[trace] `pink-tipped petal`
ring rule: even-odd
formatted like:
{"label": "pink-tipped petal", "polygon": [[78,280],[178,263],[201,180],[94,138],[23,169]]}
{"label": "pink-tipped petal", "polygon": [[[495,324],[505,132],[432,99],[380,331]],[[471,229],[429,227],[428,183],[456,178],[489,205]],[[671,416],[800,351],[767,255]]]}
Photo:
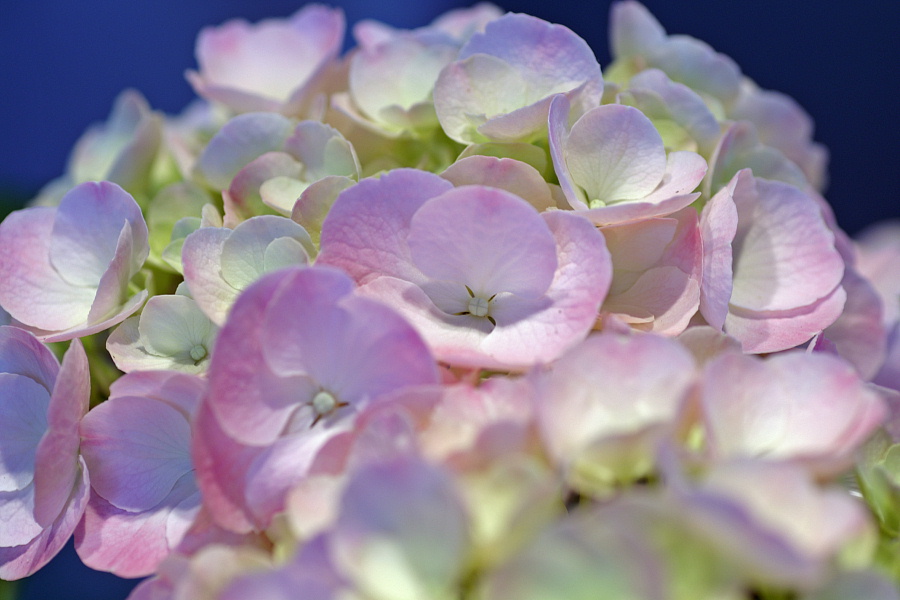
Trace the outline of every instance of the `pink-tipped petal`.
{"label": "pink-tipped petal", "polygon": [[182,515],[177,514],[177,507],[184,503],[191,504],[188,513],[192,516],[199,511],[199,497],[195,486],[191,482],[172,494],[164,506],[151,511],[131,512],[117,508],[95,493],[91,497],[86,509],[84,519],[75,532],[75,546],[79,557],[87,566],[126,578],[143,577],[153,574],[162,562],[177,545],[183,535],[169,540],[167,533],[173,521],[183,522]]}
{"label": "pink-tipped petal", "polygon": [[183,413],[168,405],[153,399],[137,397],[118,397],[95,408],[86,416],[82,424],[82,452],[92,474],[92,485],[96,492],[115,507],[134,512],[146,511],[157,505],[171,492],[177,481],[192,469],[189,451],[191,433],[189,424]]}
{"label": "pink-tipped petal", "polygon": [[149,253],[147,228],[140,208],[131,196],[117,185],[107,182],[83,184],[74,188],[62,199],[56,213],[49,248],[49,260],[63,279],[75,286],[96,286],[118,252],[120,234],[125,224],[129,225],[133,242],[123,265],[126,272],[132,274],[138,271]]}
{"label": "pink-tipped petal", "polygon": [[48,390],[27,376],[14,373],[0,372],[0,385],[4,391],[4,397],[0,405],[0,476],[0,493],[22,490],[33,481],[35,469],[35,450],[47,427],[47,418],[46,413],[50,398]]}
{"label": "pink-tipped petal", "polygon": [[48,428],[36,450],[35,471],[35,518],[45,527],[50,525],[61,513],[77,482],[80,444],[79,426],[82,419],[87,412],[90,394],[90,377],[87,357],[80,340],[74,340],[65,354],[53,390],[47,414]]}
{"label": "pink-tipped petal", "polygon": [[510,158],[500,158],[492,156],[472,155],[458,160],[441,174],[442,178],[446,179],[458,187],[465,185],[482,185],[506,190],[524,199],[539,211],[543,211],[555,205],[549,187],[536,169],[529,164]]}
{"label": "pink-tipped petal", "polygon": [[90,492],[89,477],[83,459],[78,458],[78,477],[64,510],[56,521],[28,544],[9,547],[0,547],[0,578],[7,580],[17,580],[33,574],[49,562],[62,548],[72,535],[85,510]]}
{"label": "pink-tipped petal", "polygon": [[56,209],[40,207],[12,212],[0,225],[0,278],[5,282],[0,288],[0,304],[18,321],[49,331],[69,329],[82,323],[87,319],[96,290],[89,287],[75,287],[64,281],[50,263],[48,253]]}
{"label": "pink-tipped petal", "polygon": [[209,27],[202,30],[197,38],[196,53],[201,72],[187,72],[188,79],[198,93],[208,99],[221,102],[240,112],[259,110],[272,111],[285,110],[287,114],[298,105],[302,105],[308,92],[339,51],[344,31],[344,17],[342,11],[318,5],[310,5],[300,10],[288,19],[271,19],[252,25],[242,20],[235,19],[215,28]]}
{"label": "pink-tipped petal", "polygon": [[[227,531],[243,534],[253,531],[254,525],[251,516],[245,507],[245,502],[243,497],[244,475],[260,452],[258,447],[243,446],[228,436],[222,428],[208,402],[203,402],[198,409],[194,424],[195,430],[191,445],[191,456],[195,469],[197,484],[203,496],[204,507],[215,524]],[[221,458],[228,457],[226,461]]]}
{"label": "pink-tipped petal", "polygon": [[401,241],[408,233],[412,216],[426,200],[453,188],[452,184],[436,175],[412,169],[399,169],[388,173],[379,179],[367,179],[341,193],[323,224],[317,263],[341,268],[355,279],[358,284],[363,284],[378,272],[417,281],[422,277],[411,261],[408,248]]}
{"label": "pink-tipped petal", "polygon": [[32,335],[19,328],[3,325],[0,329],[0,373],[13,373],[23,375],[30,378],[50,391],[57,376],[59,368],[59,363],[49,348],[42,344]]}
{"label": "pink-tipped petal", "polygon": [[703,247],[703,274],[701,282],[701,296],[700,311],[709,325],[722,330],[728,311],[728,304],[732,295],[733,279],[732,265],[733,261],[732,242],[738,227],[738,214],[733,199],[734,190],[738,183],[739,178],[751,176],[748,171],[741,171],[707,203],[702,212],[700,222]]}
{"label": "pink-tipped petal", "polygon": [[813,304],[832,293],[839,284],[843,274],[843,261],[834,246],[834,235],[826,225],[816,202],[798,189],[783,183],[761,180],[739,179],[733,195],[738,211],[739,222],[734,244],[734,288],[730,302],[735,307],[756,311],[780,311]]}
{"label": "pink-tipped petal", "polygon": [[804,343],[836,321],[843,311],[848,296],[842,287],[838,286],[828,296],[809,305],[786,311],[766,312],[749,311],[732,306],[725,320],[725,332],[739,340],[745,352],[752,353],[766,353],[789,349]]}
{"label": "pink-tipped petal", "polygon": [[293,124],[289,119],[273,113],[250,113],[235,117],[223,126],[211,140],[198,159],[197,169],[209,183],[218,189],[227,189],[235,175],[250,162],[268,152],[281,150],[285,142],[293,130]]}
{"label": "pink-tipped petal", "polygon": [[823,331],[823,335],[835,345],[838,354],[855,366],[863,379],[870,380],[877,374],[885,360],[888,338],[888,333],[882,318],[884,311],[881,299],[871,284],[853,269],[847,266],[841,285],[847,294],[847,300],[840,317]]}
{"label": "pink-tipped petal", "polygon": [[819,470],[832,473],[845,468],[854,451],[881,422],[887,411],[879,395],[865,386],[851,366],[830,354],[793,352],[773,356],[764,361],[754,357],[731,354],[724,355],[707,364],[704,378],[703,407],[712,449],[715,455],[721,457],[760,457],[811,461]]}
{"label": "pink-tipped petal", "polygon": [[182,261],[184,269],[185,281],[195,301],[204,313],[217,325],[222,325],[231,306],[239,292],[221,277],[221,255],[225,242],[233,231],[229,229],[212,227],[206,227],[193,232],[185,240],[182,252]]}
{"label": "pink-tipped petal", "polygon": [[663,43],[666,38],[666,31],[650,12],[639,2],[632,0],[626,0],[612,4],[610,18],[610,38],[612,54],[616,58],[626,58],[636,55],[642,55]]}
{"label": "pink-tipped petal", "polygon": [[[588,112],[573,124],[565,144],[563,155],[573,181],[584,189],[589,201],[598,201],[609,204],[625,200],[637,200],[647,196],[657,188],[666,170],[666,155],[662,140],[652,123],[637,109],[621,105],[604,105]],[[688,189],[681,193],[692,191]]]}
{"label": "pink-tipped petal", "polygon": [[456,188],[426,202],[413,217],[407,239],[413,263],[427,276],[434,279],[451,281],[466,285],[477,294],[490,296],[502,292],[533,298],[541,296],[549,287],[556,269],[555,243],[546,224],[534,210],[520,198],[502,190],[477,186]]}

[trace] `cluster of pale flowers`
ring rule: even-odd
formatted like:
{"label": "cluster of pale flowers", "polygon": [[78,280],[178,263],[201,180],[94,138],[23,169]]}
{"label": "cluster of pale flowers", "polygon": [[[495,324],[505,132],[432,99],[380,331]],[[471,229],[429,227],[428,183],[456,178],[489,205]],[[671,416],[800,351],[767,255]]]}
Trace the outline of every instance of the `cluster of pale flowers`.
{"label": "cluster of pale flowers", "polygon": [[202,99],[174,118],[152,111],[135,91],[122,94],[107,122],[88,131],[75,147],[68,172],[0,226],[0,578],[25,578],[46,564],[72,535],[84,564],[125,577],[147,577],[132,599],[483,600],[658,600],[837,599],[897,600],[900,558],[900,227],[885,225],[855,242],[840,231],[822,195],[827,154],[812,138],[811,120],[789,97],[756,87],[730,59],[694,38],[668,34],[641,4],[622,0],[611,9],[612,63],[603,73],[589,46],[568,28],[485,4],[445,14],[427,27],[404,31],[366,20],[352,30],[358,46],[341,57],[345,23],[341,11],[311,4],[285,20],[233,21],[201,31],[189,80]]}

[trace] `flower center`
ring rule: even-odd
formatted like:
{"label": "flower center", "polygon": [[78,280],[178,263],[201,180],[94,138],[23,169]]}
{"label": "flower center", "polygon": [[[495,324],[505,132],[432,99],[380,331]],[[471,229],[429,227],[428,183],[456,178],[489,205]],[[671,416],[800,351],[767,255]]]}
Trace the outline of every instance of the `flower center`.
{"label": "flower center", "polygon": [[470,314],[477,317],[484,317],[488,315],[489,309],[489,302],[487,299],[479,297],[471,297],[468,303],[467,309]]}
{"label": "flower center", "polygon": [[195,361],[195,363],[200,361],[206,357],[208,353],[206,348],[201,344],[197,344],[192,347],[190,351],[190,355],[191,359]]}
{"label": "flower center", "polygon": [[325,390],[318,392],[312,401],[312,406],[318,417],[324,416],[330,413],[337,407],[338,403],[334,396]]}
{"label": "flower center", "polygon": [[467,306],[467,310],[453,314],[458,315],[468,315],[485,318],[496,326],[496,321],[490,314],[490,302],[496,297],[496,293],[488,298],[477,296],[469,286],[464,286],[469,296],[469,300]]}

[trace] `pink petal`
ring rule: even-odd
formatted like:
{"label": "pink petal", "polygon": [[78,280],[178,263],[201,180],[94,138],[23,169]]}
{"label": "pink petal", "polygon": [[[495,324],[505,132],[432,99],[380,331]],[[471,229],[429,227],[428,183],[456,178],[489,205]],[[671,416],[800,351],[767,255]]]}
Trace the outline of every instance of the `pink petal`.
{"label": "pink petal", "polygon": [[372,590],[375,597],[385,597],[386,583],[379,577],[385,556],[377,550],[386,543],[395,553],[391,566],[400,569],[402,585],[421,590],[449,590],[461,574],[469,546],[468,519],[454,483],[448,473],[415,458],[401,457],[391,461],[363,466],[354,473],[343,493],[339,517],[329,541],[336,565],[362,590]]}
{"label": "pink petal", "polygon": [[585,197],[584,190],[577,186],[574,181],[566,161],[565,149],[569,133],[569,125],[570,103],[565,95],[557,94],[552,99],[548,115],[548,133],[549,147],[553,165],[559,181],[560,186],[571,208],[578,210],[588,209],[587,203],[589,199]]}
{"label": "pink petal", "polygon": [[[138,512],[131,512],[117,508],[96,494],[92,494],[86,509],[84,519],[75,533],[75,549],[86,566],[98,570],[109,572],[123,578],[144,577],[155,573],[160,564],[176,546],[178,540],[167,540],[167,528],[173,516],[173,509],[176,503],[185,500],[185,490],[178,490],[164,505],[153,510]],[[193,514],[199,510],[199,500],[192,482],[185,487],[188,494],[193,489]]]}
{"label": "pink petal", "polygon": [[2,550],[23,546],[28,544],[42,535],[45,529],[35,520],[33,513],[34,501],[34,489],[32,484],[28,484],[20,490],[0,492],[0,556],[2,556]]}
{"label": "pink petal", "polygon": [[198,486],[202,493],[204,506],[215,524],[228,531],[239,533],[248,533],[254,529],[254,523],[245,506],[244,494],[245,476],[250,466],[262,450],[258,447],[244,446],[228,436],[222,428],[208,402],[203,402],[198,409],[194,424],[195,430],[192,440],[191,454]]}
{"label": "pink petal", "polygon": [[304,259],[303,264],[309,261],[309,257],[315,255],[315,249],[307,232],[298,224],[288,218],[271,215],[262,215],[251,218],[237,226],[223,243],[220,258],[220,276],[230,285],[238,290],[242,290],[259,278],[261,274],[268,270],[266,262],[267,250],[272,242],[280,238],[290,238],[298,242]]}
{"label": "pink petal", "polygon": [[90,377],[87,357],[80,340],[74,340],[65,354],[52,393],[47,415],[48,429],[38,445],[36,454],[35,491],[35,518],[46,527],[56,519],[69,499],[73,488],[77,483],[79,458],[79,425],[88,409],[90,394]]}
{"label": "pink petal", "polygon": [[27,376],[50,391],[56,379],[59,368],[59,364],[52,352],[32,335],[21,329],[9,326],[1,326],[0,331],[0,373],[12,373]]}
{"label": "pink petal", "polygon": [[[357,183],[350,178],[335,176],[328,176],[312,184],[304,190],[296,200],[291,213],[291,219],[303,226],[310,235],[314,243],[318,246],[323,223],[339,194]],[[262,198],[266,201],[265,192]]]}
{"label": "pink petal", "polygon": [[687,85],[698,92],[709,94],[721,100],[726,104],[737,96],[742,75],[740,70],[733,60],[723,54],[717,53],[705,42],[686,36],[670,36],[663,45],[653,47],[647,54],[647,64],[663,71],[673,80]]}
{"label": "pink petal", "polygon": [[[672,81],[666,74],[657,69],[647,69],[632,77],[624,96],[631,98],[635,105],[653,120],[657,118],[667,118],[684,128],[697,144],[699,153],[707,157],[713,150],[720,136],[720,127],[715,117],[699,94],[686,85]],[[657,103],[663,104],[660,110]]]}
{"label": "pink petal", "polygon": [[71,340],[77,337],[84,337],[110,328],[120,323],[140,309],[149,295],[148,290],[142,290],[130,298],[112,315],[90,325],[82,324],[60,331],[43,331],[36,328],[28,328],[41,340],[48,343]]}
{"label": "pink petal", "polygon": [[290,100],[316,77],[323,68],[339,52],[344,30],[343,13],[339,10],[311,4],[297,12],[289,19],[270,19],[251,25],[245,21],[235,19],[215,28],[209,27],[202,30],[197,40],[196,53],[201,73],[188,72],[188,77],[197,92],[203,96],[224,102],[239,111],[254,110],[277,110],[284,103]]}
{"label": "pink petal", "polygon": [[701,244],[698,219],[694,209],[685,209],[669,218],[657,218],[603,228],[613,259],[614,274],[611,290],[602,307],[603,312],[611,312],[632,323],[638,328],[672,336],[683,331],[697,310],[699,303],[699,280],[701,273]]}
{"label": "pink petal", "polygon": [[524,199],[540,212],[555,205],[546,182],[537,170],[529,164],[510,158],[500,158],[492,156],[474,155],[459,159],[442,173],[441,177],[448,180],[457,187],[465,185],[483,185],[506,190]]}
{"label": "pink petal", "polygon": [[837,358],[826,354],[794,352],[772,356],[766,362],[753,357],[730,354],[716,359],[707,365],[704,377],[703,404],[711,446],[717,456],[759,456],[813,460],[825,472],[838,472],[845,467],[853,452],[881,422],[886,413],[884,404],[876,393],[866,388],[850,366]]}
{"label": "pink petal", "polygon": [[0,547],[0,578],[7,580],[15,580],[31,575],[48,563],[62,548],[71,536],[85,510],[90,491],[87,469],[82,459],[79,458],[79,477],[64,510],[57,519],[36,538],[27,544],[13,547]]}
{"label": "pink petal", "polygon": [[493,328],[486,319],[463,315],[452,315],[437,307],[433,301],[418,284],[395,277],[385,276],[375,278],[358,289],[360,293],[389,305],[402,307],[404,318],[413,325],[423,338],[427,341],[432,353],[438,360],[452,364],[479,366],[489,365],[502,368],[498,360],[485,356],[478,347]]}
{"label": "pink petal", "polygon": [[186,419],[190,420],[207,385],[205,380],[199,377],[172,371],[145,371],[131,374],[118,378],[110,387],[110,398],[122,396],[133,396],[151,398],[166,403],[183,413]]}
{"label": "pink petal", "polygon": [[827,177],[826,171],[828,156],[827,148],[813,141],[813,122],[811,118],[795,100],[780,92],[760,89],[755,85],[745,80],[742,84],[741,93],[736,102],[729,108],[728,116],[737,120],[749,121],[754,124],[762,143],[780,150],[791,161],[800,167],[810,184],[819,191],[823,190]]}
{"label": "pink petal", "polygon": [[[488,140],[504,143],[510,143],[534,141],[543,137],[544,132],[553,96],[549,95],[536,102],[507,113],[494,116],[478,127],[478,132]],[[577,96],[587,87],[583,85],[566,94],[566,97]]]}
{"label": "pink petal", "polygon": [[49,331],[62,330],[77,326],[86,320],[96,292],[95,288],[74,286],[67,283],[50,264],[48,253],[56,209],[39,207],[13,212],[0,225],[0,278],[5,282],[0,288],[0,303],[17,321]]}
{"label": "pink petal", "polygon": [[596,103],[602,93],[602,81],[596,59],[587,44],[568,29],[524,14],[508,14],[489,23],[483,33],[474,34],[461,50],[457,61],[444,68],[435,85],[434,97],[437,114],[446,133],[452,138],[465,143],[493,140],[506,142],[527,141],[540,136],[545,127],[551,96],[562,92],[575,98],[586,94],[588,104]]}
{"label": "pink petal", "polygon": [[830,295],[839,284],[843,275],[843,261],[834,246],[834,235],[825,224],[817,204],[807,195],[792,186],[779,182],[739,179],[734,190],[734,200],[738,210],[739,222],[734,244],[734,288],[730,302],[735,307],[757,311],[782,311],[810,305]]}
{"label": "pink petal", "polygon": [[96,287],[117,253],[120,235],[125,224],[129,224],[134,248],[124,259],[123,269],[130,275],[138,272],[149,252],[147,228],[140,208],[131,196],[117,185],[107,182],[81,184],[74,188],[63,197],[56,212],[49,247],[49,260],[62,278],[73,285]]}
{"label": "pink petal", "polygon": [[553,282],[547,292],[547,297],[551,302],[547,308],[533,317],[494,330],[499,334],[483,342],[483,350],[504,362],[517,365],[551,361],[585,337],[596,320],[599,306],[609,288],[612,272],[605,241],[588,222],[574,215],[560,211],[552,211],[543,215],[555,238],[558,267]]}
{"label": "pink petal", "polygon": [[[269,308],[279,291],[290,287],[296,276],[297,270],[285,270],[265,276],[247,289],[239,298],[226,325],[219,333],[209,371],[211,404],[224,430],[236,439],[245,443],[268,444],[278,438],[288,420],[299,404],[309,401],[317,393],[315,382],[303,373],[301,363],[289,373],[283,375],[273,370],[266,360],[265,346],[273,342],[278,343],[278,339],[263,335],[263,328]],[[316,299],[320,306],[348,293],[352,288],[352,283],[335,271],[324,271],[320,278],[314,275],[308,277],[319,286],[309,296]],[[328,290],[328,283],[335,285],[336,289]]]}
{"label": "pink petal", "polygon": [[229,309],[237,296],[238,291],[221,277],[221,259],[222,249],[232,230],[223,228],[207,227],[193,232],[185,239],[182,251],[182,258],[185,280],[192,297],[204,313],[215,323],[221,326],[224,322]]}
{"label": "pink petal", "polygon": [[[459,60],[478,54],[485,54],[499,58],[521,72],[528,82],[530,87],[542,90],[542,96],[555,92],[564,92],[600,75],[600,69],[593,52],[586,42],[566,27],[549,23],[533,16],[509,13],[486,24],[484,32],[474,34],[459,52]],[[566,89],[555,89],[565,84],[572,86]]]}
{"label": "pink petal", "polygon": [[368,118],[389,130],[400,129],[424,129],[436,127],[438,123],[431,99],[435,82],[442,68],[456,58],[459,47],[450,38],[422,37],[411,35],[397,35],[376,46],[364,47],[352,57],[348,76],[350,92],[355,104]]}
{"label": "pink petal", "polygon": [[232,180],[239,171],[255,159],[268,152],[280,151],[293,130],[293,124],[289,119],[273,113],[250,113],[235,117],[223,126],[210,141],[198,159],[197,168],[204,178],[214,187],[221,190],[228,188]]}
{"label": "pink petal", "polygon": [[311,183],[329,175],[358,178],[361,168],[352,145],[346,141],[337,129],[317,121],[307,120],[298,123],[292,134],[285,142],[285,150],[301,162],[305,170],[303,180]]}
{"label": "pink petal", "polygon": [[649,269],[625,292],[608,296],[601,310],[637,319],[638,324],[646,318],[650,319],[647,326],[638,328],[666,335],[676,335],[684,330],[699,307],[700,291],[698,283],[686,273],[675,267],[668,266]]}
{"label": "pink petal", "polygon": [[316,428],[308,433],[304,432],[282,437],[261,451],[253,462],[249,465],[240,484],[243,488],[247,508],[260,530],[268,527],[276,514],[285,510],[285,504],[288,492],[307,476],[317,453],[327,442],[349,428],[349,423],[346,427]]}
{"label": "pink petal", "polygon": [[114,254],[98,283],[97,291],[87,321],[90,326],[106,320],[117,313],[124,301],[127,293],[128,283],[134,273],[129,270],[128,262],[133,252],[134,241],[131,227],[127,222],[117,236],[117,243]]}
{"label": "pink petal", "polygon": [[428,277],[467,285],[477,295],[492,296],[502,291],[530,298],[540,297],[548,289],[557,266],[554,241],[546,224],[532,208],[520,198],[502,190],[477,186],[456,188],[426,202],[413,216],[407,241],[414,264]]}
{"label": "pink petal", "polygon": [[707,203],[702,212],[700,222],[703,245],[703,276],[701,282],[701,290],[700,311],[706,321],[713,327],[721,329],[724,325],[732,292],[732,243],[738,226],[738,214],[733,199],[734,190],[738,183],[739,178],[751,176],[748,171],[741,171]]}
{"label": "pink petal", "polygon": [[417,282],[422,276],[412,263],[408,247],[401,241],[406,237],[413,214],[430,198],[452,189],[452,184],[436,175],[413,169],[397,169],[386,174],[379,179],[367,179],[341,193],[323,224],[317,263],[340,268],[352,276],[358,284],[363,284],[377,274],[396,276]]}
{"label": "pink petal", "polygon": [[35,467],[35,450],[48,425],[46,413],[50,398],[48,390],[27,376],[12,373],[0,372],[0,386],[4,391],[3,400],[0,404],[0,492],[13,492],[23,489],[30,484],[34,477]]}
{"label": "pink petal", "polygon": [[802,189],[806,188],[807,184],[805,177],[798,167],[778,150],[761,144],[752,123],[740,121],[731,124],[721,137],[710,159],[710,174],[704,183],[706,193],[715,193],[730,180],[739,170],[747,168],[751,169],[755,177],[785,182]]}
{"label": "pink petal", "polygon": [[859,275],[854,269],[847,267],[841,284],[847,295],[847,300],[840,317],[823,331],[823,335],[836,346],[838,354],[854,365],[863,379],[870,380],[876,375],[884,362],[887,348],[888,333],[882,319],[884,310],[879,295],[868,281]]}
{"label": "pink petal", "polygon": [[82,421],[82,452],[92,474],[92,485],[96,492],[115,507],[134,512],[146,511],[158,505],[171,491],[179,479],[192,470],[189,451],[191,435],[190,426],[184,414],[169,405],[150,398],[132,397],[117,397],[93,409]]}
{"label": "pink petal", "polygon": [[610,16],[610,34],[612,53],[615,58],[627,58],[633,55],[643,55],[666,40],[666,33],[664,29],[651,13],[641,3],[631,0],[626,0],[612,4]]}
{"label": "pink petal", "polygon": [[769,353],[792,348],[805,342],[836,321],[842,312],[848,295],[840,285],[828,296],[810,305],[791,310],[772,312],[759,312],[743,310],[737,307],[731,307],[725,321],[725,332],[739,340],[745,352],[752,353]]}
{"label": "pink petal", "polygon": [[583,216],[599,226],[623,223],[672,214],[685,208],[700,196],[700,192],[690,193],[703,178],[706,171],[706,163],[700,156],[692,152],[675,151],[668,154],[665,173],[659,186],[648,196],[639,200],[623,202],[588,210],[580,211]]}
{"label": "pink petal", "polygon": [[480,2],[471,7],[450,10],[441,14],[432,22],[430,27],[436,30],[450,34],[456,39],[464,41],[477,32],[483,31],[486,24],[502,16],[502,10],[489,2]]}
{"label": "pink petal", "polygon": [[301,179],[305,167],[289,154],[278,151],[270,151],[256,157],[238,171],[234,176],[228,188],[227,196],[222,196],[228,203],[225,207],[226,214],[236,221],[241,221],[248,218],[270,212],[263,202],[261,192],[261,186],[267,181],[276,177],[286,177],[294,179]]}
{"label": "pink petal", "polygon": [[[396,313],[378,303],[349,295],[353,288],[350,280],[336,270],[317,268],[298,272],[275,292],[263,323],[261,334],[266,341],[261,353],[273,370],[281,375],[305,374],[342,401],[352,404],[405,386],[436,382],[436,372],[428,351],[416,332]],[[298,301],[309,307],[307,312],[299,312],[293,309]],[[297,402],[304,399],[298,395]]]}
{"label": "pink petal", "polygon": [[657,188],[666,170],[666,154],[661,137],[647,117],[637,109],[621,105],[605,105],[589,111],[573,124],[566,140],[563,152],[565,161],[574,183],[584,189],[589,201],[598,200],[608,204],[624,200],[634,200],[644,198]]}
{"label": "pink petal", "polygon": [[538,387],[534,401],[540,431],[552,454],[567,465],[578,459],[581,452],[587,451],[592,443],[604,437],[634,432],[654,424],[672,422],[694,380],[694,362],[691,356],[677,344],[656,336],[646,335],[637,336],[593,335],[564,355],[549,369],[534,372],[533,379]]}

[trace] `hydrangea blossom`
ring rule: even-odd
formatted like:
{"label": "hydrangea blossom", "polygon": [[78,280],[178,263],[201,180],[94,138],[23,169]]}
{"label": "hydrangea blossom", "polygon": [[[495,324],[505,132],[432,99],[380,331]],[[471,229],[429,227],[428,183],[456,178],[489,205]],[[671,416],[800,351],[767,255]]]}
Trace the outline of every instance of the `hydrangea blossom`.
{"label": "hydrangea blossom", "polygon": [[114,384],[108,401],[90,411],[81,422],[82,453],[93,477],[91,482],[92,492],[83,523],[76,533],[76,548],[83,561],[91,567],[127,577],[145,576],[154,572],[163,558],[180,543],[199,511],[201,502],[190,457],[191,419],[206,385],[201,379],[165,371],[152,371],[121,378]]}
{"label": "hydrangea blossom", "polygon": [[483,33],[475,33],[460,50],[456,60],[443,69],[435,84],[434,98],[437,115],[445,132],[453,139],[463,143],[532,141],[544,132],[550,102],[556,94],[564,94],[580,105],[590,106],[598,103],[603,88],[600,68],[591,50],[583,40],[563,26],[550,24],[528,15],[508,14],[487,24]]}
{"label": "hydrangea blossom", "polygon": [[87,411],[90,388],[87,357],[80,342],[75,341],[60,365],[51,352],[30,334],[15,327],[3,326],[0,330],[0,378],[4,392],[0,402],[0,518],[0,577],[9,581],[26,577],[41,568],[64,546],[84,513],[90,487],[87,466],[79,451],[79,422]]}
{"label": "hydrangea blossom", "polygon": [[344,19],[342,11],[318,5],[311,5],[298,11],[288,19],[268,20],[252,25],[242,20],[233,20],[218,27],[204,29],[198,37],[196,51],[200,71],[189,71],[187,76],[197,93],[210,100],[221,103],[238,112],[269,111],[301,115],[309,109],[340,48],[344,30]]}
{"label": "hydrangea blossom", "polygon": [[118,368],[124,372],[135,370],[170,369],[190,373],[204,373],[208,366],[210,355],[218,328],[200,309],[192,298],[186,295],[161,295],[150,298],[140,316],[127,319],[107,339],[107,350]]}
{"label": "hydrangea blossom", "polygon": [[636,108],[620,105],[606,105],[594,108],[584,114],[569,128],[569,101],[562,95],[553,98],[549,114],[551,154],[560,183],[570,206],[598,225],[606,225],[670,214],[688,205],[700,195],[694,191],[706,173],[706,162],[696,153],[688,151],[666,152],[661,136],[648,118]]}
{"label": "hydrangea blossom", "polygon": [[459,366],[493,368],[520,368],[554,358],[581,339],[593,325],[610,280],[609,256],[602,237],[585,221],[560,211],[540,215],[520,198],[502,190],[479,186],[452,187],[448,181],[422,172],[398,170],[377,180],[364,181],[340,194],[323,226],[319,263],[343,268],[361,284],[361,292],[386,302],[406,314],[429,343],[439,359]]}
{"label": "hydrangea blossom", "polygon": [[266,273],[286,266],[308,264],[316,252],[306,231],[291,220],[281,217],[263,215],[251,218],[232,229],[217,227],[206,227],[193,232],[185,239],[182,254],[186,285],[198,307],[217,325],[223,324],[229,309],[241,291]]}
{"label": "hydrangea blossom", "polygon": [[670,35],[636,0],[621,0],[611,8],[612,63],[603,72],[585,41],[563,26],[485,4],[444,14],[426,27],[406,31],[368,20],[353,27],[357,48],[339,57],[345,21],[339,10],[313,4],[284,19],[228,23],[201,31],[191,83],[202,98],[175,118],[153,112],[135,92],[122,94],[109,121],[80,140],[67,175],[0,227],[0,578],[19,579],[42,567],[72,535],[84,564],[126,577],[148,576],[132,599],[357,598],[376,600],[549,598],[696,599],[898,600],[894,583],[900,518],[900,341],[897,227],[886,225],[855,242],[840,230],[821,191],[827,154],[812,138],[812,121],[791,99],[759,88],[729,59],[693,37]]}
{"label": "hydrangea blossom", "polygon": [[706,247],[715,248],[731,243],[731,269],[725,253],[710,258],[703,315],[714,326],[724,325],[725,331],[740,340],[746,352],[768,352],[787,349],[807,341],[836,320],[845,305],[846,293],[840,285],[845,265],[835,246],[835,236],[825,222],[821,211],[814,199],[797,188],[778,182],[757,179],[748,171],[742,171],[704,208],[704,229],[708,234]]}
{"label": "hydrangea blossom", "polygon": [[34,207],[15,212],[0,224],[0,277],[5,283],[0,289],[0,304],[17,322],[35,332],[43,341],[67,340],[104,330],[122,321],[139,308],[147,298],[147,291],[129,295],[128,282],[140,269],[149,252],[147,228],[140,209],[131,196],[114,183],[83,183],[65,195],[57,208]]}
{"label": "hydrangea blossom", "polygon": [[218,338],[209,374],[210,386],[198,412],[194,453],[200,485],[215,520],[224,527],[237,531],[255,525],[263,529],[283,506],[285,491],[311,471],[316,455],[329,439],[347,429],[355,413],[382,394],[407,385],[437,383],[437,373],[430,354],[413,329],[387,306],[351,294],[353,284],[347,276],[333,269],[318,268],[281,270],[264,277],[240,297]]}

